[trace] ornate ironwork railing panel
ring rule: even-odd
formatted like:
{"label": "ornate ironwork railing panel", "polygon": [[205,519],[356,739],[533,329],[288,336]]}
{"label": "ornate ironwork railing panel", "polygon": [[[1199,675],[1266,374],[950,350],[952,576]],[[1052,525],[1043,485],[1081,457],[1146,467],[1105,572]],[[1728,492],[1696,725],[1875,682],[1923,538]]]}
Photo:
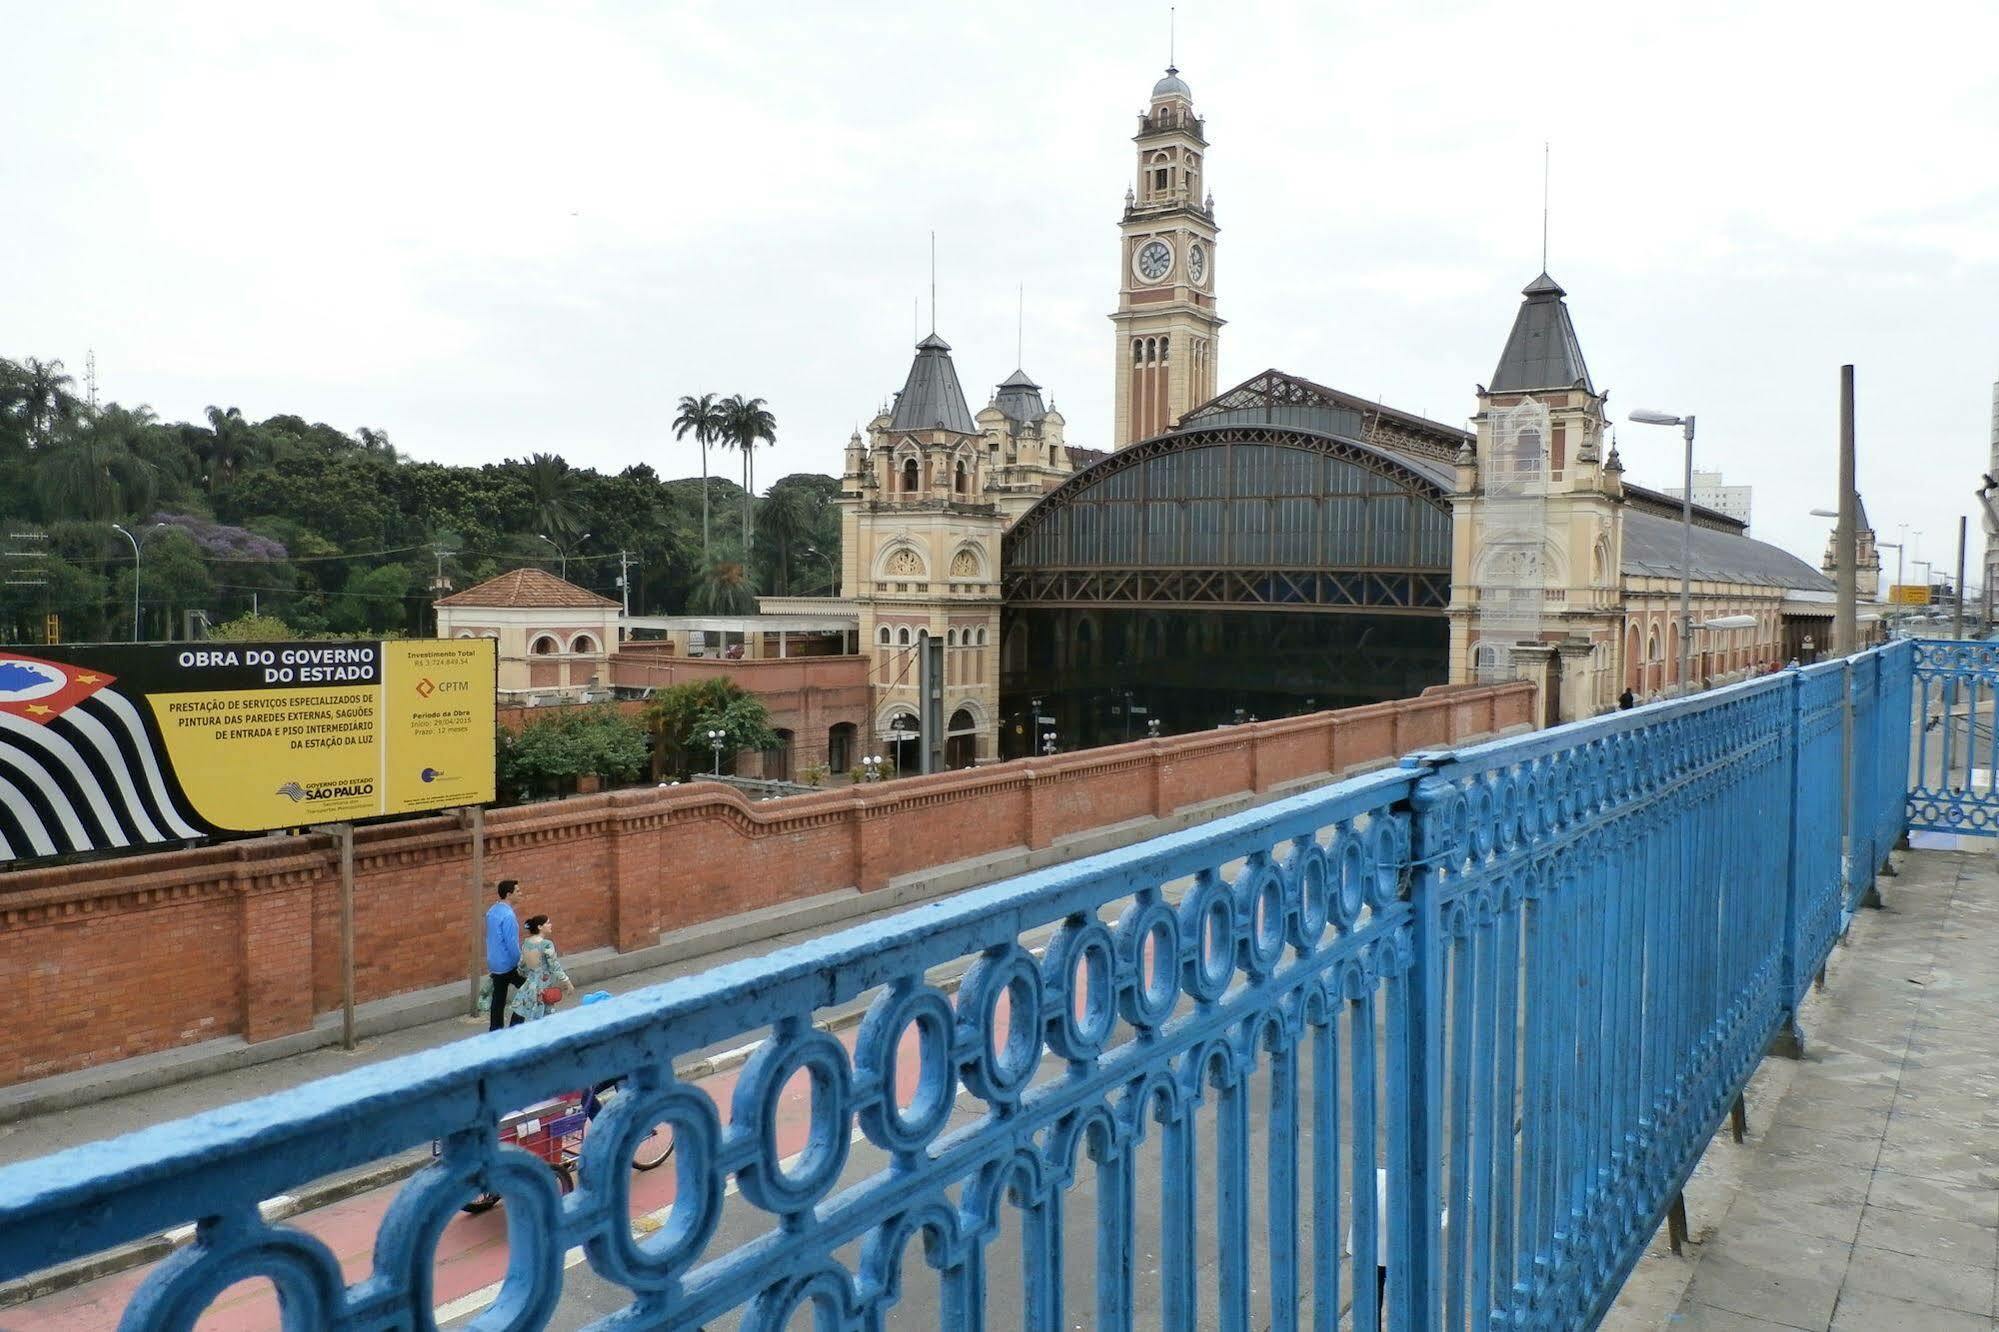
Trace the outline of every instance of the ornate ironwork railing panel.
{"label": "ornate ironwork railing panel", "polygon": [[1918,719],[1907,807],[1910,828],[1982,836],[1999,836],[1999,726],[1999,643],[1977,641],[1913,640],[1913,660],[1910,667]]}
{"label": "ornate ironwork railing panel", "polygon": [[[536,1328],[551,1319],[577,1261],[630,1302],[594,1327],[780,1329],[809,1308],[821,1329],[874,1329],[927,1267],[938,1327],[982,1328],[989,1304],[1016,1302],[1029,1329],[1222,1326],[1441,1328],[1590,1326],[1608,1304],[1838,928],[1843,812],[1892,842],[1885,759],[1855,801],[1841,800],[1841,717],[1850,688],[1865,726],[1892,740],[1899,648],[1403,765],[511,1031],[396,1060],[259,1100],[0,1171],[0,1280],[197,1220],[196,1241],[151,1271],[125,1313],[128,1328],[187,1328],[219,1293],[247,1277],[269,1277],[293,1329],[430,1325],[432,1251],[458,1207],[486,1188],[505,1197],[506,1283],[478,1326]],[[440,1158],[403,1185],[380,1227],[369,1272],[351,1285],[322,1241],[259,1215],[259,1199],[436,1139]],[[615,1077],[624,1088],[583,1140],[577,1189],[565,1196],[548,1165],[494,1137],[505,1112]],[[633,1230],[631,1154],[660,1122],[676,1135],[674,1204],[650,1234]],[[745,1038],[759,1042],[724,1099],[672,1072],[677,1056]],[[856,1000],[868,1005],[851,1047],[814,1023]],[[789,1151],[779,1125],[802,1105],[804,1122]]]}

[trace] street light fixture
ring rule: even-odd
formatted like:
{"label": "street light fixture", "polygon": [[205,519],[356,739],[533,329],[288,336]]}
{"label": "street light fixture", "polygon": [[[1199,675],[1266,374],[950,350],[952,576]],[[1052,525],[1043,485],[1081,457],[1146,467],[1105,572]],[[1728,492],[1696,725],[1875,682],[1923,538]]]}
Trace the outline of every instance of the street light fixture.
{"label": "street light fixture", "polygon": [[1685,444],[1684,485],[1682,500],[1682,567],[1680,609],[1679,678],[1683,693],[1690,683],[1688,676],[1692,634],[1690,611],[1691,577],[1693,458],[1696,419],[1694,415],[1680,416],[1654,410],[1641,409],[1631,412],[1628,419],[1635,423],[1676,426],[1682,429]]}
{"label": "street light fixture", "polygon": [[[132,642],[139,643],[141,635],[140,587],[141,575],[141,539],[122,525],[112,523],[113,529],[126,536],[134,551],[135,569],[133,603],[133,623]],[[144,535],[149,537],[152,533],[168,525],[164,522],[157,522],[145,530]]]}
{"label": "street light fixture", "polygon": [[883,757],[879,755],[870,755],[862,757],[861,762],[865,770],[863,780],[870,783],[881,781],[881,767],[884,761]]}
{"label": "street light fixture", "polygon": [[719,777],[721,755],[727,739],[727,731],[711,729],[706,732],[706,736],[711,746],[714,756],[714,775]]}
{"label": "street light fixture", "polygon": [[812,546],[805,546],[801,553],[810,558],[823,558],[827,561],[828,586],[826,595],[830,597],[838,596],[837,576],[835,566],[837,553],[822,552]]}
{"label": "street light fixture", "polygon": [[1058,752],[1057,735],[1053,729],[1046,732],[1043,742],[1042,749],[1044,756],[1052,757]]}
{"label": "street light fixture", "polygon": [[[561,578],[567,582],[566,571],[567,552],[565,548],[546,535],[537,533],[537,538],[545,542],[557,551],[560,561]],[[587,540],[591,534],[587,532],[575,539],[572,544],[580,545],[582,541]]]}

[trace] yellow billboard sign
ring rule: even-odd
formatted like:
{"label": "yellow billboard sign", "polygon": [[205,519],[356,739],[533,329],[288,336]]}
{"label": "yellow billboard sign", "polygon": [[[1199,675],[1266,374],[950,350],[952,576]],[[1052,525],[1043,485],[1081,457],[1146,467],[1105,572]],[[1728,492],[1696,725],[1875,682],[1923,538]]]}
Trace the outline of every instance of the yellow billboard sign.
{"label": "yellow billboard sign", "polygon": [[1897,584],[1891,586],[1889,600],[1892,605],[1928,606],[1931,602],[1931,589],[1925,585],[1909,585]]}
{"label": "yellow billboard sign", "polygon": [[105,645],[39,648],[34,655],[0,652],[0,861],[376,817],[488,802],[494,798],[495,643],[487,639],[456,640]]}

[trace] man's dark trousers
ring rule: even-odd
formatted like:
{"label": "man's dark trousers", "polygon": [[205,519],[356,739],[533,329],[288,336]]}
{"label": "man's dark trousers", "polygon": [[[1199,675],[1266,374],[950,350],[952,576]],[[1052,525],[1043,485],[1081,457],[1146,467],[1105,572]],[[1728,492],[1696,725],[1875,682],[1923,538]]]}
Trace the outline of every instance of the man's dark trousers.
{"label": "man's dark trousers", "polygon": [[522,973],[517,969],[504,973],[489,973],[491,980],[491,999],[489,1007],[489,1031],[499,1031],[505,1024],[507,1005],[507,992],[510,987],[518,987],[525,981]]}

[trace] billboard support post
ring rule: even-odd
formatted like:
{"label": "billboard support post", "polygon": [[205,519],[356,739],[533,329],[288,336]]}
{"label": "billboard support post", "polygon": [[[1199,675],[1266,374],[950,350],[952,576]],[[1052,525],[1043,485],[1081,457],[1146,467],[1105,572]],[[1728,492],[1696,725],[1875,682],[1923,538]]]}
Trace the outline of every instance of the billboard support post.
{"label": "billboard support post", "polygon": [[352,823],[342,823],[334,830],[339,840],[340,912],[342,986],[342,1043],[345,1050],[355,1049],[355,934],[354,911],[354,840]]}
{"label": "billboard support post", "polygon": [[484,868],[485,838],[483,805],[472,805],[470,809],[471,869],[470,878],[471,900],[471,945],[468,986],[468,1014],[473,1017],[479,1016],[478,996],[481,978],[485,968],[483,927],[485,903]]}

